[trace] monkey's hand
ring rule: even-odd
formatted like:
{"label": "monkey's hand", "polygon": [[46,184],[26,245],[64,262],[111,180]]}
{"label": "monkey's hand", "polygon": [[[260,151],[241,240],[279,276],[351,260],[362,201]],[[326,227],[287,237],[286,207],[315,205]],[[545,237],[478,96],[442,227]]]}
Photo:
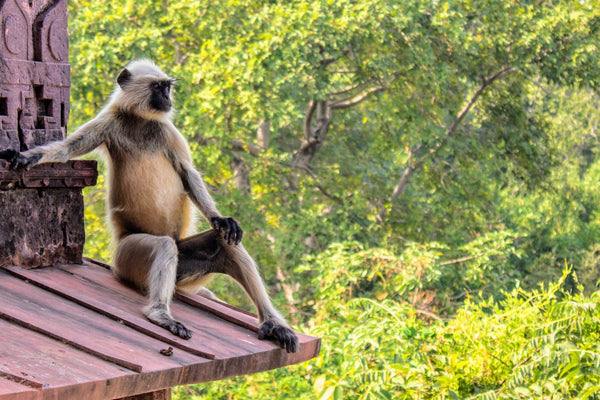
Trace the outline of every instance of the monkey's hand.
{"label": "monkey's hand", "polygon": [[6,150],[0,151],[0,158],[10,162],[10,168],[13,170],[25,168],[25,169],[29,169],[34,165],[44,156],[40,153],[28,155],[11,149]]}
{"label": "monkey's hand", "polygon": [[232,218],[228,217],[213,217],[210,221],[212,228],[221,233],[224,240],[230,245],[236,245],[240,243],[242,239],[243,231],[240,227],[238,223]]}

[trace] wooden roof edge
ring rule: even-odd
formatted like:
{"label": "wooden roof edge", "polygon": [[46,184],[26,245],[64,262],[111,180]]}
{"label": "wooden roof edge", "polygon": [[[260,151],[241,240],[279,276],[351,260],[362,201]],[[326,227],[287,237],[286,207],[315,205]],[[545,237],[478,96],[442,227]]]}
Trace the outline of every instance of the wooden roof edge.
{"label": "wooden roof edge", "polygon": [[[186,324],[190,323],[195,333],[191,340],[185,341],[150,323],[141,315],[141,306],[145,299],[113,278],[108,270],[110,266],[95,260],[85,259],[82,265],[67,265],[30,270],[9,266],[0,269],[0,322],[4,332],[18,332],[0,343],[0,400],[38,400],[52,398],[112,399],[168,389],[172,386],[199,383],[269,370],[310,360],[319,354],[322,339],[298,333],[300,347],[298,353],[287,353],[270,341],[259,341],[256,336],[257,320],[254,314],[222,302],[197,295],[179,294],[173,302],[174,313]],[[35,354],[32,350],[6,361],[7,354],[20,346],[28,346],[34,339],[47,348],[59,348],[43,358],[63,371],[62,375],[77,377],[78,359],[84,357],[87,363],[98,363],[98,371],[113,371],[103,377],[87,380],[80,378],[52,380],[56,371],[44,375],[33,366],[40,364],[36,357],[29,363],[27,354]],[[63,318],[63,324],[78,326],[78,319],[92,326],[80,332],[56,321],[54,315]],[[174,348],[172,358],[157,355],[159,349]],[[144,337],[148,337],[130,350],[137,356],[129,360],[125,350]],[[62,366],[54,354],[69,354],[68,363]],[[90,335],[95,335],[100,329],[106,334],[98,344]],[[22,307],[18,301],[26,300]],[[69,322],[68,315],[76,319]]]}

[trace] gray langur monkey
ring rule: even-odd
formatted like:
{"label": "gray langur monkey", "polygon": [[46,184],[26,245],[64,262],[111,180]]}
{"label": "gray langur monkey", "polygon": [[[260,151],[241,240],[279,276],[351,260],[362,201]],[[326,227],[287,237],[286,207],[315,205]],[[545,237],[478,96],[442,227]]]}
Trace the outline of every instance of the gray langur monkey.
{"label": "gray langur monkey", "polygon": [[[20,153],[10,150],[0,151],[0,157],[10,161],[12,168],[28,168],[38,163],[62,162],[85,154],[99,147],[104,150],[108,163],[108,205],[113,234],[116,241],[113,271],[116,276],[149,296],[149,304],[142,310],[150,321],[185,339],[191,338],[191,331],[171,316],[169,305],[176,288],[189,291],[200,291],[212,273],[223,273],[231,276],[243,287],[257,308],[260,326],[257,337],[274,339],[288,352],[298,351],[298,337],[272,304],[254,261],[241,244],[242,230],[233,218],[223,217],[217,209],[199,172],[194,168],[187,142],[171,121],[172,107],[171,89],[174,81],[149,60],[139,60],[130,63],[118,76],[116,87],[107,105],[92,119],[63,141],[55,142]],[[190,201],[198,208],[213,228],[189,237],[193,212]]]}

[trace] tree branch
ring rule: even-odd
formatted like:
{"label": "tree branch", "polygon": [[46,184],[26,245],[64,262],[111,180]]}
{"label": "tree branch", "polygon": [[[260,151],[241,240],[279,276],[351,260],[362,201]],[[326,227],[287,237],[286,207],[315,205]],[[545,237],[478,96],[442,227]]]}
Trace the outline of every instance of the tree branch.
{"label": "tree branch", "polygon": [[353,84],[355,85],[350,85],[337,91],[332,92],[331,91],[330,96],[335,96],[344,94],[349,92],[359,87],[361,85],[359,84]]}
{"label": "tree branch", "polygon": [[[305,139],[301,145],[300,149],[296,153],[296,157],[295,162],[299,162],[307,166],[314,155],[321,145],[326,136],[329,128],[331,116],[331,109],[328,101],[325,100],[321,101],[311,101],[308,112],[305,117],[304,128]],[[317,112],[317,119],[316,124],[313,129],[311,121],[314,117],[315,109]]]}
{"label": "tree branch", "polygon": [[347,98],[334,102],[332,102],[330,106],[332,110],[349,108],[357,105],[364,101],[370,95],[387,89],[383,86],[378,86],[376,87],[372,87],[357,95],[347,97]]}
{"label": "tree branch", "polygon": [[260,149],[264,150],[264,151],[268,150],[270,141],[271,131],[271,125],[269,120],[264,120],[260,119],[257,131],[257,143]]}
{"label": "tree branch", "polygon": [[[415,171],[423,165],[424,161],[422,160],[415,163],[413,161],[413,155],[421,149],[422,145],[420,143],[409,150],[408,154],[408,158],[406,166],[398,183],[394,188],[389,200],[390,204],[392,202],[403,193],[407,186],[411,178]],[[387,212],[386,206],[382,206],[379,212],[376,217],[379,222],[383,222],[383,218]]]}
{"label": "tree branch", "polygon": [[505,76],[515,69],[511,67],[506,67],[488,78],[484,78],[482,82],[477,91],[473,94],[471,98],[465,105],[458,114],[454,122],[447,130],[445,135],[448,137],[454,134],[456,130],[473,105],[488,86],[492,84],[495,81]]}
{"label": "tree branch", "polygon": [[311,100],[309,104],[309,108],[305,116],[303,125],[303,129],[305,138],[310,138],[312,133],[312,129],[311,128],[313,116],[317,106],[317,102],[313,100]]}
{"label": "tree branch", "polygon": [[231,145],[232,150],[237,151],[245,152],[255,157],[259,157],[261,150],[259,147],[251,143],[243,142],[242,140],[238,139],[233,139]]}
{"label": "tree branch", "polygon": [[343,57],[349,54],[350,52],[350,50],[348,48],[346,51],[345,49],[339,57],[331,57],[320,60],[320,65],[324,67],[326,67],[334,63]]}
{"label": "tree branch", "polygon": [[328,192],[329,191],[319,183],[319,179],[316,175],[308,166],[302,165],[292,164],[290,167],[300,169],[306,172],[315,182],[315,187],[320,191],[327,197],[332,200],[333,200],[339,204],[343,203],[342,199]]}
{"label": "tree branch", "polygon": [[[483,78],[482,82],[478,88],[463,107],[458,113],[453,123],[447,129],[444,135],[441,139],[429,152],[427,156],[430,158],[435,156],[448,140],[452,136],[454,135],[461,123],[483,92],[493,83],[509,74],[515,70],[513,67],[508,66],[487,78]],[[394,188],[392,193],[389,199],[389,203],[393,203],[397,199],[403,194],[411,178],[417,169],[421,168],[425,162],[425,157],[418,161],[414,162],[412,158],[415,153],[423,147],[421,142],[409,151],[409,157],[405,168],[399,182]],[[378,222],[383,222],[383,218],[388,210],[383,206],[377,216]]]}

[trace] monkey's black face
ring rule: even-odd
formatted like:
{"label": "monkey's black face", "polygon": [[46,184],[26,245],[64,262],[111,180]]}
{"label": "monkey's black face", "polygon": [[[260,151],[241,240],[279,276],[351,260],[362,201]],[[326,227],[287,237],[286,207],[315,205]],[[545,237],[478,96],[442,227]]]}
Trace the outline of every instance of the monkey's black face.
{"label": "monkey's black face", "polygon": [[152,108],[158,111],[166,112],[170,111],[172,105],[171,101],[170,96],[171,87],[173,82],[172,80],[165,80],[161,81],[156,81],[150,84],[151,95],[150,104]]}

